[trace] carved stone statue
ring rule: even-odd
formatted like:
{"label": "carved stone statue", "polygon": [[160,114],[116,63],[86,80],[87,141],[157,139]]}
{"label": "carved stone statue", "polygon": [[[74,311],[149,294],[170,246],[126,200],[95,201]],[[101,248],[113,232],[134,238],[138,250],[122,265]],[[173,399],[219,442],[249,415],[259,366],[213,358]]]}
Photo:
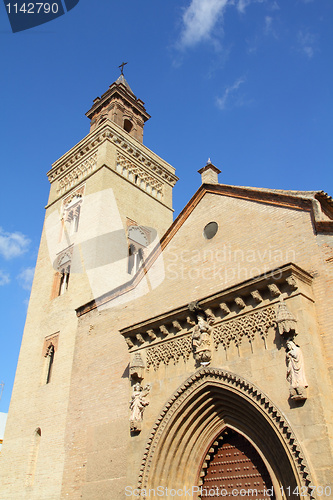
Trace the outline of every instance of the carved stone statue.
{"label": "carved stone statue", "polygon": [[306,392],[306,388],[309,386],[305,377],[304,362],[302,353],[300,347],[295,344],[292,340],[288,340],[286,344],[286,353],[287,375],[287,379],[290,384],[290,395],[291,399],[296,400],[303,400],[307,399]]}
{"label": "carved stone statue", "polygon": [[145,407],[149,405],[149,403],[146,398],[146,397],[150,390],[151,386],[148,384],[143,388],[138,381],[133,387],[133,392],[132,397],[130,403],[131,416],[130,417],[130,427],[131,431],[137,432],[141,432],[141,426],[143,418],[143,414]]}
{"label": "carved stone statue", "polygon": [[136,352],[130,364],[129,369],[130,376],[133,381],[141,381],[144,377],[144,370],[145,366],[141,356],[140,353]]}
{"label": "carved stone statue", "polygon": [[194,326],[192,336],[192,345],[195,359],[202,365],[207,365],[210,363],[212,354],[211,353],[211,328],[206,319],[206,314],[202,311],[197,313],[197,324]]}
{"label": "carved stone statue", "polygon": [[284,301],[282,295],[277,308],[276,315],[276,321],[280,335],[288,338],[288,337],[297,335],[297,321],[292,314],[288,309]]}

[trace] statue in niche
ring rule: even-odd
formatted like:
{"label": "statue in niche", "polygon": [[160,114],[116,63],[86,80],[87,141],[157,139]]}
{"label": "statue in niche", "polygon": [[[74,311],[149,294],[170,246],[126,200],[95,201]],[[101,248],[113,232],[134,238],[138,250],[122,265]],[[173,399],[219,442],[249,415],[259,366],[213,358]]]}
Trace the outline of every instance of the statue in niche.
{"label": "statue in niche", "polygon": [[145,408],[149,405],[149,401],[146,398],[150,390],[151,386],[148,384],[143,388],[139,382],[134,384],[132,397],[130,403],[131,416],[130,417],[130,427],[131,431],[136,432],[141,432],[141,426],[143,419],[143,413]]}
{"label": "statue in niche", "polygon": [[286,353],[287,375],[287,379],[290,384],[290,396],[292,400],[303,400],[307,399],[306,393],[306,389],[308,385],[305,375],[303,355],[302,354],[300,347],[295,344],[292,340],[288,340],[286,344]]}
{"label": "statue in niche", "polygon": [[211,341],[211,328],[207,320],[207,317],[204,311],[198,310],[200,311],[195,311],[196,315],[196,324],[193,329],[192,338],[192,346],[195,360],[203,366],[209,365],[212,356]]}

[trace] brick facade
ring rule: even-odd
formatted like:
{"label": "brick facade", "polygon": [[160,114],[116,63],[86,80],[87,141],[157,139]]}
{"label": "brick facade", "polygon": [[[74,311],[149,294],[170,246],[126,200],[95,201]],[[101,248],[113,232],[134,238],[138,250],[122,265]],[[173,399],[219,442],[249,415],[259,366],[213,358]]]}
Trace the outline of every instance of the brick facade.
{"label": "brick facade", "polygon": [[[1,499],[114,499],[135,498],[135,488],[199,488],[220,436],[229,429],[244,436],[259,453],[271,477],[277,499],[282,499],[281,488],[303,488],[311,499],[319,496],[309,486],[332,487],[332,356],[333,202],[325,193],[281,191],[228,186],[215,183],[218,169],[209,174],[209,165],[202,169],[205,182],[213,178],[213,184],[203,184],[172,225],[172,188],[177,179],[173,168],[145,147],[118,124],[108,119],[92,127],[90,134],[53,165],[49,175],[51,188],[1,457]],[[298,335],[292,337],[303,353],[307,382],[306,399],[293,401],[286,378],[286,336],[280,333],[277,318],[279,306],[286,308]],[[136,274],[128,272],[128,227],[141,228],[152,241]],[[73,233],[62,233],[64,206],[77,191],[82,198],[78,225]],[[62,295],[55,291],[54,279],[59,255],[70,248],[70,273],[68,287]],[[198,309],[206,319],[208,361],[201,363],[194,347],[194,331],[198,332]],[[142,390],[142,421],[130,422],[129,402],[136,403],[135,384]],[[51,379],[45,384],[45,355],[51,342],[55,347]],[[205,227],[213,221],[219,227],[213,238],[205,235]],[[134,368],[140,358],[143,368]],[[191,498],[200,498],[195,490]]]}

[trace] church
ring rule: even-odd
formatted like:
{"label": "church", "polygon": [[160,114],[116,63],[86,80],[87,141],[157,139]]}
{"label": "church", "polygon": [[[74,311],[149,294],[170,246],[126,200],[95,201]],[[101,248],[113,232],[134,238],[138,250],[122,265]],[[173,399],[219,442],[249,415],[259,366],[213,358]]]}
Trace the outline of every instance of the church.
{"label": "church", "polygon": [[90,133],[52,165],[48,173],[50,192],[1,456],[1,500],[82,500],[119,500],[141,498],[182,498],[192,500],[234,498],[269,500],[332,498],[333,492],[333,376],[333,199],[323,191],[293,191],[227,185],[219,183],[220,170],[209,161],[197,172],[202,184],[174,221],[171,194],[177,179],[174,168],[143,144],[144,123],[150,118],[143,101],[136,97],[122,73],[101,97],[96,98],[86,115],[90,122]]}

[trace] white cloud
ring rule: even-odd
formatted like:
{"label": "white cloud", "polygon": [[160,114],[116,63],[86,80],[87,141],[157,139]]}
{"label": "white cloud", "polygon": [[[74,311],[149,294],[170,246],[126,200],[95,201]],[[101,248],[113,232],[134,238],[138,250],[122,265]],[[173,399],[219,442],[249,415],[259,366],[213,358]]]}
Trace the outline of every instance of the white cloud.
{"label": "white cloud", "polygon": [[11,233],[5,232],[0,226],[0,254],[7,260],[12,258],[17,257],[25,253],[29,247],[30,241],[26,236],[19,232],[15,232]]}
{"label": "white cloud", "polygon": [[298,38],[297,36],[299,46],[299,50],[304,54],[310,59],[312,58],[316,50],[315,46],[316,42],[316,36],[308,32],[304,32],[300,30],[298,33]]}
{"label": "white cloud", "polygon": [[235,99],[235,94],[236,92],[239,88],[241,84],[245,82],[245,80],[242,76],[241,78],[237,79],[233,84],[227,87],[226,88],[222,97],[218,97],[216,100],[217,105],[220,109],[224,110],[229,105],[233,103],[233,104],[238,106],[242,105],[243,101]]}
{"label": "white cloud", "polygon": [[[182,17],[182,29],[178,43],[176,48],[183,50],[187,48],[192,47],[205,40],[209,40],[214,44],[216,49],[220,50],[220,45],[216,35],[217,27],[218,22],[222,22],[225,11],[228,6],[234,6],[242,15],[250,4],[257,3],[263,3],[268,0],[191,0],[190,4],[185,10]],[[272,6],[277,5],[275,0]],[[214,37],[211,35],[215,33]]]}
{"label": "white cloud", "polygon": [[274,20],[275,19],[271,16],[265,16],[264,34],[268,36],[272,36],[276,39],[278,39],[278,36],[273,26]]}
{"label": "white cloud", "polygon": [[244,13],[246,8],[251,2],[251,0],[239,0],[237,6],[238,11],[242,13]]}
{"label": "white cloud", "polygon": [[250,5],[252,3],[263,3],[267,0],[238,0],[237,6],[237,10],[242,13],[245,13],[245,10],[249,4]]}
{"label": "white cloud", "polygon": [[224,11],[230,0],[192,0],[190,5],[185,11],[183,15],[183,29],[180,37],[179,48],[184,49],[195,45],[205,39],[209,39],[212,32],[215,26],[220,19],[222,19]]}
{"label": "white cloud", "polygon": [[273,18],[270,16],[266,16],[265,19],[265,33],[268,34],[270,33],[272,28],[272,24]]}
{"label": "white cloud", "polygon": [[35,270],[35,268],[25,268],[17,277],[17,278],[20,284],[24,289],[29,290],[31,289],[33,279]]}
{"label": "white cloud", "polygon": [[0,286],[2,286],[8,284],[10,281],[10,275],[7,273],[1,270],[0,271]]}
{"label": "white cloud", "polygon": [[280,10],[280,8],[277,2],[275,0],[273,3],[269,5],[269,8],[272,10]]}

